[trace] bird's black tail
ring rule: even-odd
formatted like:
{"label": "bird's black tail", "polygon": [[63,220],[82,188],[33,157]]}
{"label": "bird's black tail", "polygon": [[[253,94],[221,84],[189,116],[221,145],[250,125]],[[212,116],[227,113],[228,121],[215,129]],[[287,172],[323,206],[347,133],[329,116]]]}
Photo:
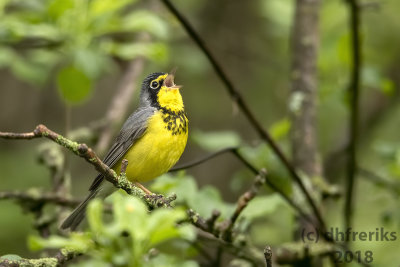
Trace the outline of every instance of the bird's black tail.
{"label": "bird's black tail", "polygon": [[84,201],[80,203],[78,207],[65,219],[61,226],[61,229],[65,229],[69,228],[74,231],[84,218],[86,212],[86,208],[90,201],[91,200],[97,196],[98,190],[92,190],[94,191],[90,191],[90,193]]}

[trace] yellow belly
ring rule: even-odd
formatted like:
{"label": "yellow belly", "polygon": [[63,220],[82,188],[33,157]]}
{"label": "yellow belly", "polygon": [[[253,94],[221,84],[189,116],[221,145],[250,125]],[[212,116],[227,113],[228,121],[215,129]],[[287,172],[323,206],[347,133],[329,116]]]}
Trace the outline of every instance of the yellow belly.
{"label": "yellow belly", "polygon": [[145,182],[153,179],[168,171],[178,161],[184,150],[187,142],[188,130],[179,134],[173,134],[172,131],[168,130],[163,120],[163,116],[161,112],[156,112],[149,120],[147,129],[143,136],[135,143],[115,166],[114,169],[119,174],[122,159],[128,159],[128,165],[126,173],[128,179],[133,182]]}

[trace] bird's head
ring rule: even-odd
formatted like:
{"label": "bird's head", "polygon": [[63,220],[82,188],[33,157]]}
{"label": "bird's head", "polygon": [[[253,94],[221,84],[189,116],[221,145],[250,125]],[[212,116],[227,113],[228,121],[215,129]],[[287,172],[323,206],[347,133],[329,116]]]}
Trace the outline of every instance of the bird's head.
{"label": "bird's head", "polygon": [[142,85],[141,94],[141,106],[147,106],[149,105],[158,108],[166,108],[172,111],[177,112],[183,110],[184,107],[182,97],[179,90],[181,86],[175,84],[174,81],[175,72],[174,70],[169,73],[164,73],[160,72],[151,74],[146,77]]}

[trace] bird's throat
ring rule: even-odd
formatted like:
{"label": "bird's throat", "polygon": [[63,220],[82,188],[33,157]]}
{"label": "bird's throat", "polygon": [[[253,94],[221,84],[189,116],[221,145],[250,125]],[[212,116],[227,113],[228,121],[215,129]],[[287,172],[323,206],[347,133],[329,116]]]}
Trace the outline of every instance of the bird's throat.
{"label": "bird's throat", "polygon": [[157,101],[159,106],[164,109],[169,110],[176,113],[183,112],[184,110],[184,106],[181,94],[180,95],[179,89],[171,89],[164,87],[162,87],[159,92],[157,96]]}

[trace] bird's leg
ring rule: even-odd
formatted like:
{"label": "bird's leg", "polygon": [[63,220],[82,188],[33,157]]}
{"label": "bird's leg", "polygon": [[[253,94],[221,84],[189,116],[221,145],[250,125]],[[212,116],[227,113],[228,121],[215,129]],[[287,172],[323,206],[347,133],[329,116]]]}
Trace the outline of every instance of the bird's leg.
{"label": "bird's leg", "polygon": [[135,182],[135,185],[144,191],[146,194],[150,195],[154,194],[153,193],[141,184],[137,182]]}

